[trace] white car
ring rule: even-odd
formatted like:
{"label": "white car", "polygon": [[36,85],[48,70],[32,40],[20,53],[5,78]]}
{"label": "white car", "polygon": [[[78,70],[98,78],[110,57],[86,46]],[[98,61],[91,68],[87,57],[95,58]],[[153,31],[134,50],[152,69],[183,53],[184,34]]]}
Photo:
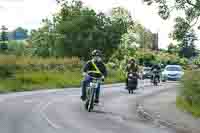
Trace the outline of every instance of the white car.
{"label": "white car", "polygon": [[175,80],[176,81],[181,79],[184,74],[182,67],[179,65],[167,65],[162,73],[162,79],[163,81],[170,80]]}

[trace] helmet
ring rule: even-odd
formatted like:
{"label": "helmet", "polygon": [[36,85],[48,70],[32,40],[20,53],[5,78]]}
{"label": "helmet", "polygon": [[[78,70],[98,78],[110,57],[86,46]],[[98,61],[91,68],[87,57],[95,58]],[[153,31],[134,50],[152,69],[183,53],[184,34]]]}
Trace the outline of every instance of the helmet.
{"label": "helmet", "polygon": [[102,56],[102,54],[100,50],[93,50],[92,52],[92,56]]}
{"label": "helmet", "polygon": [[128,61],[130,62],[134,62],[135,64],[135,60],[136,59],[132,58]]}

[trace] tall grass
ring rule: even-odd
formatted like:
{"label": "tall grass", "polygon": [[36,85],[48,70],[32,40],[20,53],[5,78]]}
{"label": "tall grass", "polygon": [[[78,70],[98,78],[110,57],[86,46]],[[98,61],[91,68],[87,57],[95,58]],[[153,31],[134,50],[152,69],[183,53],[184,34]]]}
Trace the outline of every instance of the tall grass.
{"label": "tall grass", "polygon": [[24,56],[7,55],[0,55],[0,65],[28,65],[32,64],[37,65],[45,65],[56,64],[71,65],[75,65],[79,66],[80,64],[80,59],[78,57],[66,58],[42,58],[38,57]]}
{"label": "tall grass", "polygon": [[[77,59],[76,57],[70,58],[49,58],[27,57],[22,57],[24,56],[17,57],[12,55],[6,56],[8,55],[4,55],[0,56],[0,93],[18,91],[25,91],[43,89],[59,88],[76,87],[80,86],[81,84],[82,77],[81,72],[82,66],[81,62],[78,57]],[[107,77],[106,83],[114,83],[122,81],[124,81],[124,77],[121,71],[116,69],[112,69],[108,70],[109,74],[108,79]]]}
{"label": "tall grass", "polygon": [[192,113],[195,117],[196,116],[200,117],[200,71],[198,70],[192,70],[194,71],[190,71],[186,72],[186,73],[181,82],[182,85],[180,91],[180,95],[181,96],[177,97],[177,106],[182,109],[187,110],[187,111]]}
{"label": "tall grass", "polygon": [[15,65],[17,60],[15,55],[0,55],[0,65]]}
{"label": "tall grass", "polygon": [[26,57],[20,56],[22,57],[17,57],[16,60],[16,64],[19,65],[30,65],[28,64],[43,65],[57,64],[70,65],[80,65],[80,61],[79,58],[75,57],[69,58],[52,58],[54,57],[48,58],[32,57],[31,56],[27,57]]}

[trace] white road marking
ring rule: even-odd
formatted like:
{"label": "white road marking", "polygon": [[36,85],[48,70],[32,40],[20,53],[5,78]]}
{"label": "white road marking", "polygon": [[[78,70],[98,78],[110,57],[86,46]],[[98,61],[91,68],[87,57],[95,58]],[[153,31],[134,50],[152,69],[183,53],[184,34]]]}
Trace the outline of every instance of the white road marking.
{"label": "white road marking", "polygon": [[[56,99],[51,101],[47,103],[41,108],[39,112],[40,112],[41,116],[47,121],[49,125],[56,129],[58,129],[62,127],[60,126],[49,119],[45,112],[46,109],[51,105],[57,102],[62,102],[67,100],[64,98],[59,98],[61,99]],[[75,97],[81,96],[78,94],[74,94],[70,95],[66,95],[68,96]]]}
{"label": "white road marking", "polygon": [[34,100],[30,100],[32,99],[28,100],[30,99],[27,100],[27,99],[23,101],[25,103],[32,103],[36,101]]}
{"label": "white road marking", "polygon": [[[59,99],[55,99],[46,103],[46,105],[44,102],[40,102],[34,109],[37,109],[35,108],[39,109],[39,112],[42,118],[47,121],[48,124],[52,127],[56,129],[62,128],[61,127],[61,126],[57,124],[50,120],[45,112],[45,111],[50,105],[55,103],[58,102],[64,101],[67,99],[63,98],[61,100],[61,98]],[[66,97],[78,97],[81,95],[79,94],[70,94],[72,95],[68,94],[68,96],[66,93]],[[11,98],[17,98],[17,96],[20,97],[30,95],[28,94],[20,95],[22,94],[15,96],[11,95]],[[147,94],[152,92],[152,90],[151,89],[147,89],[147,90],[144,91],[146,92],[143,92],[143,95]],[[23,101],[26,103],[30,103],[30,104],[34,102],[32,99],[27,100],[29,99]],[[7,98],[8,97],[2,98],[4,97],[0,98],[0,102],[4,102]],[[59,91],[54,91],[56,90],[47,92],[46,93],[58,92]],[[39,94],[39,92],[37,93],[31,93],[31,95],[36,94],[34,95]],[[112,87],[115,88],[119,88],[119,90],[122,88],[116,87]],[[144,83],[145,85],[148,83]],[[142,95],[142,93],[140,94],[138,95]],[[142,91],[141,89],[139,92]],[[158,88],[154,89],[157,90],[157,89]],[[160,90],[162,90],[161,88]],[[64,90],[63,92],[65,92]],[[8,98],[10,98],[9,96]]]}
{"label": "white road marking", "polygon": [[[56,129],[58,129],[62,127],[58,125],[51,121],[47,116],[44,111],[48,108],[48,106],[55,103],[56,102],[66,101],[64,100],[66,99],[56,99],[58,100],[54,100],[49,102],[45,104],[43,104],[45,103],[41,101],[38,105],[37,103],[37,106],[32,110],[33,112],[39,108],[41,108],[39,112],[40,112],[40,113],[44,120],[45,119],[48,123],[49,125]],[[22,102],[29,104],[31,104],[37,100],[30,99],[26,99]],[[14,97],[13,95],[14,98],[26,96],[30,94],[25,92],[23,96],[23,94],[16,94],[17,95],[16,97],[14,93]],[[66,96],[74,97],[78,97],[81,95],[79,94],[70,94],[72,95],[67,94]],[[0,102],[4,102],[6,98],[0,98]],[[45,91],[48,93],[53,92],[57,92],[57,90],[53,90],[55,91]],[[12,93],[10,96],[12,97]],[[42,105],[42,109],[41,107]]]}
{"label": "white road marking", "polygon": [[46,109],[52,104],[56,103],[57,102],[61,102],[66,100],[63,98],[61,99],[53,100],[47,103],[43,106],[43,109],[42,107],[40,111],[39,111],[41,115],[47,122],[50,126],[56,129],[60,129],[62,127],[60,126],[49,119],[45,112]]}
{"label": "white road marking", "polygon": [[43,107],[45,108],[42,108],[40,112],[42,117],[46,120],[49,125],[56,129],[62,128],[61,127],[50,120],[44,111],[45,111],[45,110],[49,105],[53,103],[54,102],[49,102]]}

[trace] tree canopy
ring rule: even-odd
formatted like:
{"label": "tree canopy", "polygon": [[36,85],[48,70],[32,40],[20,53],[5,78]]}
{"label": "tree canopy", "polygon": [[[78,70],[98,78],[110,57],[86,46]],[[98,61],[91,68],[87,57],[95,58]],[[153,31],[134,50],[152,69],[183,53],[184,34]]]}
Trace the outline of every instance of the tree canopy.
{"label": "tree canopy", "polygon": [[[199,24],[200,10],[200,1],[198,0],[145,0],[143,1],[149,5],[151,5],[153,4],[158,6],[158,14],[164,19],[168,19],[172,13],[172,12],[176,12],[177,16],[175,19],[175,23],[173,32],[171,36],[173,39],[178,41],[181,48],[181,49],[185,49],[187,51],[195,50],[195,46],[194,43],[197,39],[197,37],[195,34],[195,30],[198,28],[196,27],[200,28]],[[187,35],[191,34],[190,35],[192,34],[193,38],[195,38],[192,42],[185,38],[188,38],[186,37],[192,38]],[[181,11],[183,14],[178,15]],[[196,51],[192,51],[193,54]],[[190,57],[188,54],[187,57]],[[187,47],[185,46],[186,44],[187,46]]]}

